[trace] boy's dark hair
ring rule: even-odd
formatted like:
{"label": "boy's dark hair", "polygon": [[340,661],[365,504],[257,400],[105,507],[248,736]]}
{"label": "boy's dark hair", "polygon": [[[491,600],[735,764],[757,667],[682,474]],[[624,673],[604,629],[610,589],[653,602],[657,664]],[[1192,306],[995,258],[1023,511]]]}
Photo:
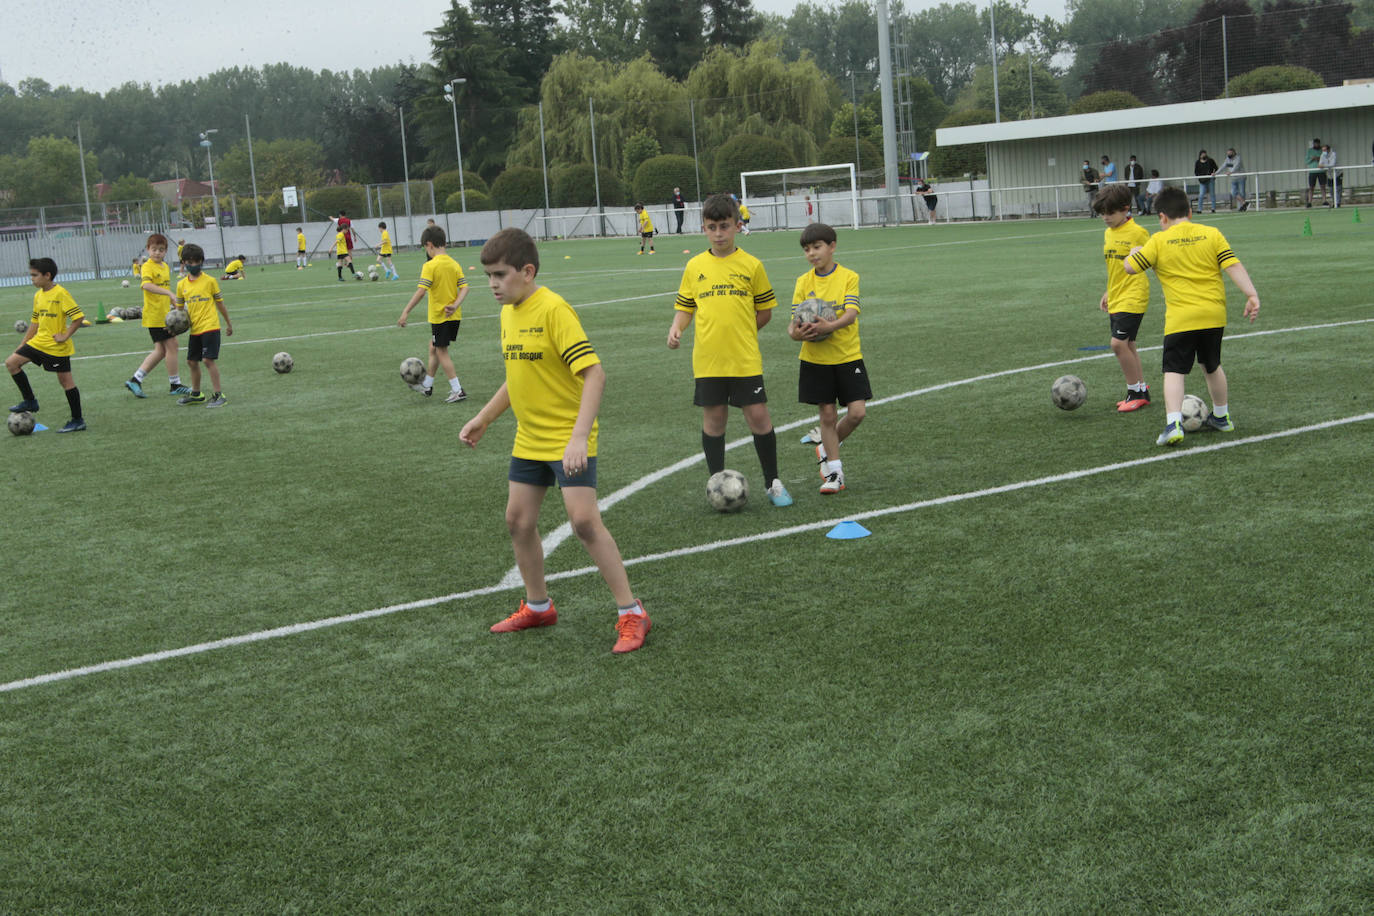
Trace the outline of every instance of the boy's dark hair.
{"label": "boy's dark hair", "polygon": [[642,202],[637,202],[633,208],[636,211],[641,211],[645,208]]}
{"label": "boy's dark hair", "polygon": [[345,217],[348,215],[347,214],[346,210],[340,209],[339,213],[339,217]]}
{"label": "boy's dark hair", "polygon": [[381,229],[385,230],[387,227],[386,223],[383,221],[384,222],[379,222],[379,229]]}
{"label": "boy's dark hair", "polygon": [[436,225],[428,226],[423,230],[420,238],[420,242],[422,246],[427,243],[441,248],[446,246],[446,236],[442,228]]}
{"label": "boy's dark hair", "polygon": [[1151,177],[1157,178],[1160,177],[1157,169],[1151,169],[1150,173]]}
{"label": "boy's dark hair", "polygon": [[41,274],[48,275],[50,279],[55,279],[58,271],[56,263],[52,258],[46,257],[42,257],[29,260],[29,265],[30,269],[36,270]]}
{"label": "boy's dark hair", "polygon": [[481,263],[485,266],[501,263],[518,270],[527,265],[534,265],[536,277],[540,264],[536,243],[530,235],[524,231],[516,228],[508,228],[499,231],[488,239],[482,249],[480,256]]}
{"label": "boy's dark hair", "polygon": [[184,262],[198,261],[203,263],[205,259],[204,251],[202,247],[194,243],[189,243],[184,245],[180,259]]}
{"label": "boy's dark hair", "polygon": [[833,245],[837,240],[836,231],[830,226],[819,221],[808,225],[801,233],[800,242],[801,247],[805,248],[817,242],[822,242]]}
{"label": "boy's dark hair", "polygon": [[246,255],[244,254],[238,254],[237,257],[238,260],[247,262],[246,261]]}
{"label": "boy's dark hair", "polygon": [[296,231],[299,233],[302,233],[303,231],[302,227],[298,227]]}
{"label": "boy's dark hair", "polygon": [[702,208],[702,219],[714,221],[729,220],[738,221],[740,217],[738,206],[731,196],[722,193],[714,195],[706,200]]}
{"label": "boy's dark hair", "polygon": [[1185,218],[1190,215],[1190,201],[1186,192],[1180,188],[1168,187],[1160,192],[1155,199],[1154,206],[1155,211],[1173,220]]}
{"label": "boy's dark hair", "polygon": [[145,247],[150,248],[156,245],[159,245],[164,248],[170,247],[168,241],[165,235],[156,232],[149,235],[145,243]]}
{"label": "boy's dark hair", "polygon": [[1131,209],[1132,197],[1130,190],[1122,183],[1112,183],[1099,190],[1094,196],[1092,202],[1092,209],[1094,213],[1101,215]]}

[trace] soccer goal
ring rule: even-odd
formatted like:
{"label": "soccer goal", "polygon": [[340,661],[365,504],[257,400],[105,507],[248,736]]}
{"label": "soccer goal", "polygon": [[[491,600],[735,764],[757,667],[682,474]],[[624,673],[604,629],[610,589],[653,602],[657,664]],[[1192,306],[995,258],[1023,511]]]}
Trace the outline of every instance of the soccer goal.
{"label": "soccer goal", "polygon": [[[769,227],[785,229],[815,221],[822,221],[840,224],[847,222],[857,229],[860,221],[859,196],[855,166],[851,163],[831,165],[741,172],[741,201],[749,206],[752,213],[768,216]],[[823,211],[834,215],[823,217]]]}

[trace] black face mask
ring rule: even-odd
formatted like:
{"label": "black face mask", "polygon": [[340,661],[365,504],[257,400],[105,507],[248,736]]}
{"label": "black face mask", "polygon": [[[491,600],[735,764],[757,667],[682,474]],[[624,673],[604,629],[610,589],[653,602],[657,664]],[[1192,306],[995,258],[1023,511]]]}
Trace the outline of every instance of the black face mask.
{"label": "black face mask", "polygon": [[193,277],[199,276],[203,270],[203,265],[199,264],[187,264],[186,267],[188,273]]}

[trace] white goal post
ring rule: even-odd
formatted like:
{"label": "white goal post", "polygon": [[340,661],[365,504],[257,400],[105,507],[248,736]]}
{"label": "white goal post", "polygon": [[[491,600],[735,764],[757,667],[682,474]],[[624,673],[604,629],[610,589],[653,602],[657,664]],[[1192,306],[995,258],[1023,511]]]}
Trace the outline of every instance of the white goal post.
{"label": "white goal post", "polygon": [[[767,176],[780,177],[785,196],[789,177],[803,175],[820,177],[825,173],[831,173],[831,181],[843,180],[839,173],[847,174],[852,227],[858,230],[860,223],[859,197],[855,165],[851,163],[829,165],[740,172],[741,188],[740,200],[745,204],[749,203],[748,181],[751,177],[760,178]],[[806,189],[810,184],[802,179],[793,185],[798,189]]]}

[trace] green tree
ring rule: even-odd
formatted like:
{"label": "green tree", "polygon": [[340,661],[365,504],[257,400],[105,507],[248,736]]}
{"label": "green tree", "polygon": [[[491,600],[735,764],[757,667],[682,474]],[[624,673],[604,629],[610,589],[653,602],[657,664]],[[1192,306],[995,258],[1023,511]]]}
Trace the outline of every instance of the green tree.
{"label": "green tree", "polygon": [[591,163],[582,163],[563,168],[554,174],[552,192],[554,207],[589,207],[596,206],[599,181],[600,202],[604,206],[623,206],[628,202],[625,188],[613,170],[598,167],[594,176]]}
{"label": "green tree", "polygon": [[644,0],[642,33],[644,46],[654,63],[662,72],[675,79],[684,79],[701,56],[705,48],[703,11],[700,4],[678,0]]}
{"label": "green tree", "polygon": [[[80,202],[84,199],[81,171],[81,157],[77,143],[67,138],[48,135],[29,139],[24,156],[6,157],[0,164],[0,186],[12,191],[11,206],[37,206]],[[87,151],[85,158],[87,180],[92,188],[102,180],[95,154]]]}
{"label": "green tree", "polygon": [[759,36],[762,26],[751,0],[705,0],[706,40],[709,45],[742,48]]}
{"label": "green tree", "polygon": [[643,162],[661,154],[661,146],[650,130],[639,130],[626,140],[623,157],[624,161],[623,174],[632,179]]}
{"label": "green tree", "polygon": [[[445,200],[451,195],[460,191],[459,171],[454,169],[437,174],[433,180],[436,199]],[[478,191],[484,194],[489,194],[489,184],[477,173],[464,169],[462,176],[462,189],[470,191]]]}
{"label": "green tree", "polygon": [[473,16],[493,39],[503,58],[507,71],[514,76],[520,87],[520,101],[528,102],[535,100],[540,82],[557,51],[557,17],[553,0],[471,0]]}
{"label": "green tree", "polygon": [[[315,187],[325,184],[324,151],[317,141],[306,139],[279,139],[262,141],[254,140],[251,166],[256,172],[259,193],[286,186]],[[216,158],[216,177],[230,191],[240,194],[252,193],[252,173],[247,141],[240,141]]]}
{"label": "green tree", "polygon": [[1081,114],[1144,107],[1143,103],[1131,93],[1119,90],[1104,90],[1079,97],[1069,108],[1067,114]]}
{"label": "green tree", "polygon": [[870,87],[877,74],[878,33],[876,15],[873,5],[862,0],[846,0],[827,6],[798,3],[776,34],[766,37],[779,39],[784,57],[789,60],[797,60],[808,53],[819,68],[846,87],[851,74],[865,87]]}
{"label": "green tree", "polygon": [[[1068,111],[1068,100],[1057,79],[1047,66],[1033,58],[1024,55],[1011,55],[998,61],[998,98],[1002,120],[1022,120],[1032,117],[1032,100],[1035,117],[1049,117],[1063,115]],[[960,108],[994,109],[994,96],[990,66],[978,66],[969,86],[959,95]]]}
{"label": "green tree", "polygon": [[1238,97],[1324,87],[1324,81],[1320,75],[1306,68],[1293,66],[1267,66],[1254,69],[1232,79],[1228,85],[1228,93],[1230,97]]}
{"label": "green tree", "polygon": [[640,164],[633,179],[633,192],[635,200],[645,202],[670,200],[672,189],[676,187],[683,189],[684,196],[689,198],[695,195],[697,170],[695,160],[688,156],[670,154],[653,157]]}
{"label": "green tree", "polygon": [[150,200],[156,198],[157,194],[152,184],[145,178],[139,177],[129,173],[112,182],[103,199],[112,202],[137,201]]}
{"label": "green tree", "polygon": [[988,32],[980,16],[979,7],[970,2],[944,3],[904,19],[908,44],[912,49],[912,68],[933,86],[938,96],[946,102],[953,102],[958,91],[971,81],[976,65],[988,61]]}
{"label": "green tree", "polygon": [[[961,177],[966,173],[975,175],[986,173],[986,152],[983,144],[973,143],[938,147],[932,152],[928,162],[931,176],[947,178]],[[945,128],[990,123],[994,122],[994,113],[988,110],[977,109],[953,112],[938,126]]]}
{"label": "green tree", "polygon": [[835,136],[826,141],[821,150],[818,164],[840,164],[854,161],[857,147],[858,161],[856,165],[858,171],[863,172],[882,171],[884,164],[883,155],[879,147],[869,140],[860,138],[856,144],[854,137],[850,136]]}
{"label": "green tree", "polygon": [[562,10],[568,24],[561,30],[559,44],[565,48],[597,59],[614,63],[623,63],[635,58],[642,50],[641,33],[643,22],[643,0],[562,0]]}
{"label": "green tree", "polygon": [[712,175],[715,189],[735,188],[740,180],[740,173],[746,171],[786,168],[795,166],[797,162],[788,146],[781,141],[770,137],[746,134],[734,136],[721,146],[716,153]]}
{"label": "green tree", "polygon": [[527,209],[542,208],[545,203],[544,179],[542,171],[528,166],[512,166],[500,174],[491,185],[491,198],[498,208]]}

